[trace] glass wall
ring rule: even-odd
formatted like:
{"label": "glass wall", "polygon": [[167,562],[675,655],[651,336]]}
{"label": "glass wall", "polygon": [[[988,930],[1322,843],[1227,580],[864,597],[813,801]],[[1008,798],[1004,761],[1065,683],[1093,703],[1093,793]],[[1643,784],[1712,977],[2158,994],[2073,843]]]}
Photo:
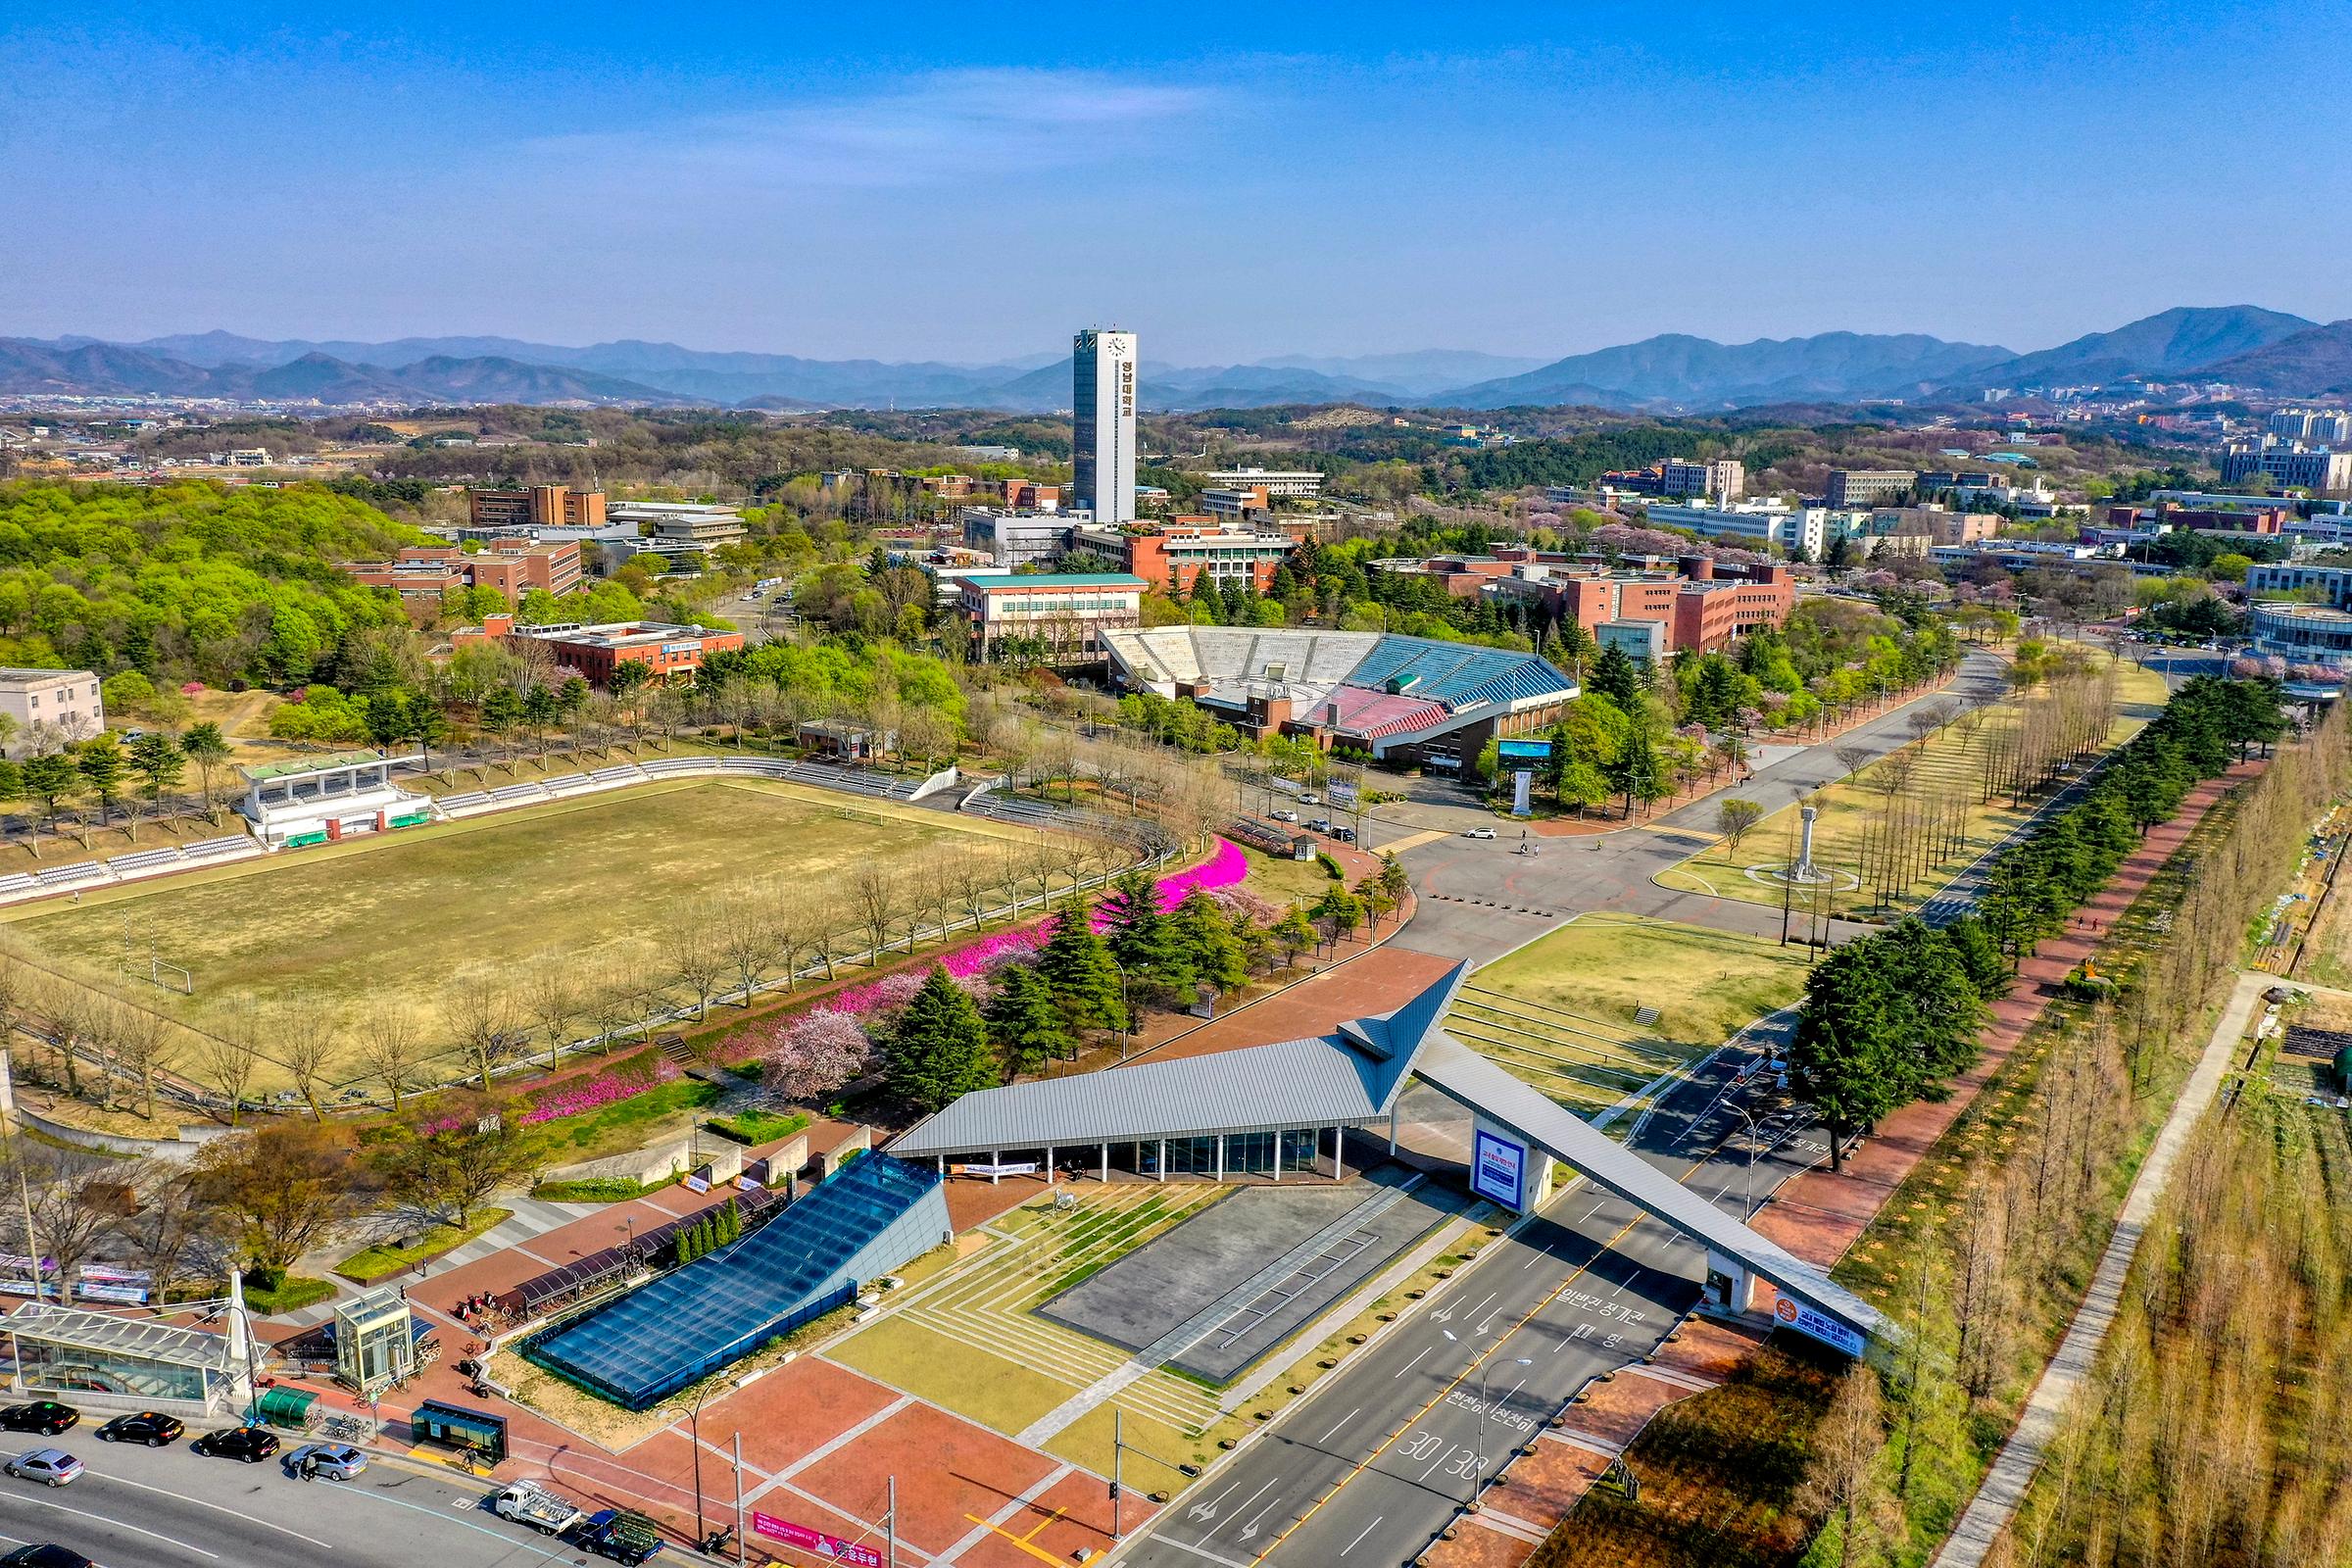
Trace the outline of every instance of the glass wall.
{"label": "glass wall", "polygon": [[17,1336],[20,1369],[27,1385],[47,1391],[91,1391],[125,1395],[141,1398],[204,1400],[207,1396],[205,1368],[44,1340],[21,1331]]}

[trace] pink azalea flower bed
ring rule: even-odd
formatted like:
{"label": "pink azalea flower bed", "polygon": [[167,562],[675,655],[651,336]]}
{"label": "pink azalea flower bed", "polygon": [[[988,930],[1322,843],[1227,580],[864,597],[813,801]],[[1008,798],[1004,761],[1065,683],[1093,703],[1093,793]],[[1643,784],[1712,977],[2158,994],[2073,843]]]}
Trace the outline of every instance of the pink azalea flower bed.
{"label": "pink azalea flower bed", "polygon": [[[956,981],[980,984],[1002,963],[1024,959],[1044,946],[1051,935],[1051,920],[1026,927],[994,933],[950,952],[935,960]],[[1163,909],[1172,907],[1196,887],[1212,892],[1239,884],[1248,874],[1247,857],[1239,847],[1220,838],[1215,852],[1202,863],[1159,880],[1155,885]],[[925,965],[852,987],[831,997],[823,1006],[855,1017],[906,1004],[919,988],[929,968]],[[1099,913],[1092,922],[1099,931],[1106,920]]]}
{"label": "pink azalea flower bed", "polygon": [[601,1073],[542,1094],[518,1118],[521,1123],[530,1125],[578,1114],[642,1094],[682,1076],[676,1064],[665,1059],[659,1061],[651,1077],[636,1073]]}

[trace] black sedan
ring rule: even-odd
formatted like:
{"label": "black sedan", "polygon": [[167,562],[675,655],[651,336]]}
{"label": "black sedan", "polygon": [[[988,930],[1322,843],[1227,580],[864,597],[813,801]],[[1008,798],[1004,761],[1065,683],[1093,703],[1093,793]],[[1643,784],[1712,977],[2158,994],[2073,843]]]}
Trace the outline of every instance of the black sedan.
{"label": "black sedan", "polygon": [[225,1431],[206,1434],[190,1443],[190,1451],[203,1455],[234,1458],[249,1463],[258,1463],[277,1453],[281,1441],[273,1434],[260,1427],[246,1426]]}
{"label": "black sedan", "polygon": [[141,1412],[118,1417],[102,1425],[95,1434],[100,1441],[114,1443],[141,1443],[151,1447],[165,1446],[178,1439],[184,1433],[184,1424],[176,1418],[157,1412]]}
{"label": "black sedan", "polygon": [[98,1568],[91,1559],[63,1546],[52,1544],[24,1545],[0,1556],[0,1568]]}
{"label": "black sedan", "polygon": [[16,1432],[27,1432],[50,1436],[58,1435],[77,1425],[80,1419],[79,1411],[53,1400],[38,1400],[0,1408],[0,1429]]}

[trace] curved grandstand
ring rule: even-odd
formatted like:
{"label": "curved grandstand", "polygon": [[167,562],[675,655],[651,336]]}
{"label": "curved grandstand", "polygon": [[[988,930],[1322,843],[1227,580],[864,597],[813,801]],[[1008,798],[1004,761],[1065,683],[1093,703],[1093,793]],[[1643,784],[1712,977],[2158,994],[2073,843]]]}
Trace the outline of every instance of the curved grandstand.
{"label": "curved grandstand", "polygon": [[1115,672],[1130,689],[1188,698],[1257,733],[1288,732],[1359,747],[1385,758],[1415,750],[1472,756],[1492,736],[1539,731],[1551,725],[1559,708],[1578,694],[1576,683],[1536,656],[1415,637],[1378,633],[1180,625],[1147,630],[1106,631],[1102,637]]}

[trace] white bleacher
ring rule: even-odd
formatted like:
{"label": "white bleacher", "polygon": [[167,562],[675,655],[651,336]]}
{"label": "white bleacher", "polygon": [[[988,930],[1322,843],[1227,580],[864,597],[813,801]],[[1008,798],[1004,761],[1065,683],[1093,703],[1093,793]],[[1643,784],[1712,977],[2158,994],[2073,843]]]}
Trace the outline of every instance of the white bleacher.
{"label": "white bleacher", "polygon": [[600,768],[592,771],[588,776],[599,785],[608,785],[634,779],[642,776],[641,770],[633,762]]}
{"label": "white bleacher", "polygon": [[106,862],[111,872],[118,877],[136,873],[160,864],[179,861],[184,858],[182,849],[175,846],[112,858]]}
{"label": "white bleacher", "polygon": [[182,855],[188,859],[210,858],[253,849],[256,842],[249,836],[241,834],[201,841],[183,848]]}
{"label": "white bleacher", "polygon": [[45,887],[63,885],[95,879],[102,879],[108,874],[103,861],[86,861],[35,870],[32,874],[36,882]]}

